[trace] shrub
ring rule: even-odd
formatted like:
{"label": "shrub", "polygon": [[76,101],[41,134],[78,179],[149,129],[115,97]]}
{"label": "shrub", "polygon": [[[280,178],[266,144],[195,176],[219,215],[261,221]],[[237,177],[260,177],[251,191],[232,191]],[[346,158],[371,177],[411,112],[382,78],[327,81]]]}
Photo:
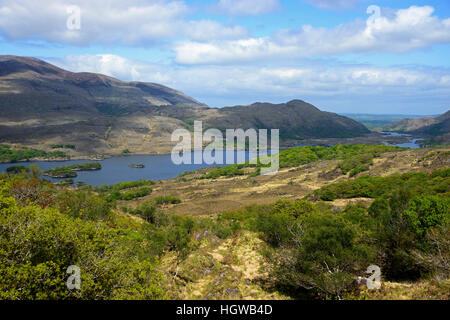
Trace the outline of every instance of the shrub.
{"label": "shrub", "polygon": [[156,207],[150,202],[145,202],[134,210],[130,210],[130,213],[134,215],[138,215],[140,216],[146,221],[153,224],[155,223],[155,219]]}
{"label": "shrub", "polygon": [[431,228],[447,224],[449,222],[450,214],[450,199],[446,198],[441,198],[434,196],[421,195],[410,200],[409,205],[409,209],[404,211],[403,214],[406,218],[411,229],[419,239],[423,240],[427,233]]}
{"label": "shrub", "polygon": [[373,260],[375,250],[360,240],[357,228],[351,223],[328,212],[322,212],[307,215],[303,218],[298,227],[293,229],[291,241],[275,252],[271,257],[274,268],[273,274],[281,286],[297,291],[301,289],[306,289],[323,298],[342,298],[343,294],[351,288],[356,273],[369,265]]}
{"label": "shrub", "polygon": [[50,183],[40,180],[36,178],[30,178],[28,179],[22,179],[14,180],[11,185],[9,192],[20,204],[25,205],[31,202],[36,204],[44,208],[54,203],[54,186]]}
{"label": "shrub", "polygon": [[[140,259],[132,255],[134,248],[124,245],[124,237],[120,230],[111,228],[102,223],[81,220],[68,215],[62,214],[55,209],[43,209],[33,204],[23,207],[18,206],[13,199],[0,195],[0,201],[3,205],[0,217],[0,284],[0,299],[15,299],[20,300],[43,299],[162,299],[165,294],[161,287],[162,275],[156,271],[154,263],[148,259]],[[81,290],[68,290],[66,286],[67,275],[66,270],[69,265],[78,265],[81,270]]]}
{"label": "shrub", "polygon": [[124,192],[120,192],[117,190],[115,190],[105,197],[106,201],[112,202],[118,200],[125,200],[127,201],[143,197],[148,195],[152,192],[152,188],[146,187],[143,187]]}
{"label": "shrub", "polygon": [[11,166],[6,169],[6,172],[12,174],[16,174],[25,173],[29,172],[29,168],[28,168],[24,166]]}
{"label": "shrub", "polygon": [[230,165],[232,166],[221,167],[213,170],[206,174],[201,176],[200,178],[203,179],[213,179],[224,176],[230,177],[235,176],[244,175],[244,171],[241,169],[242,165]]}
{"label": "shrub", "polygon": [[93,220],[106,219],[111,217],[111,204],[110,204],[102,198],[88,191],[81,190],[75,191],[63,190],[56,196],[55,207],[61,212],[69,215],[72,217]]}
{"label": "shrub", "polygon": [[23,160],[29,160],[33,158],[44,158],[48,159],[53,158],[66,158],[67,156],[65,153],[60,151],[48,152],[41,150],[30,148],[25,147],[14,149],[9,146],[4,144],[0,144],[0,161],[17,162]]}
{"label": "shrub", "polygon": [[172,196],[168,195],[170,196],[162,196],[154,198],[153,201],[156,205],[171,204],[177,204],[181,203],[181,200],[179,198]]}
{"label": "shrub", "polygon": [[149,180],[137,180],[139,181],[122,182],[112,185],[105,185],[98,187],[99,186],[94,187],[94,190],[98,192],[104,192],[102,193],[108,192],[117,191],[139,187],[153,185],[154,183],[153,181]]}

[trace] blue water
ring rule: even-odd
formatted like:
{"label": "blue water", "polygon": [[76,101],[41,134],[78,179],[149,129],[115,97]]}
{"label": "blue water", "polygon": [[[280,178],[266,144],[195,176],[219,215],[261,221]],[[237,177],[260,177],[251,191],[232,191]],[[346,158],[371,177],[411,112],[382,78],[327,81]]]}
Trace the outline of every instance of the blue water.
{"label": "blue water", "polygon": [[[416,142],[421,141],[424,139],[418,138],[416,139],[411,139],[409,142],[397,144],[392,144],[384,143],[387,145],[391,145],[401,147],[405,147],[413,149],[419,149],[420,147],[420,145]],[[412,135],[407,134],[392,132],[380,132],[383,134],[387,136],[403,136],[408,137]]]}
{"label": "blue water", "polygon": [[[185,164],[177,165],[172,162],[170,153],[167,155],[140,155],[118,156],[99,161],[102,165],[102,169],[97,171],[78,171],[78,177],[73,179],[75,183],[81,181],[88,185],[97,186],[105,184],[108,185],[128,181],[134,181],[142,179],[157,180],[163,180],[173,178],[187,171],[192,171],[208,167],[216,166],[224,166],[227,164]],[[27,167],[31,164],[37,164],[43,171],[57,167],[69,165],[77,163],[94,162],[91,160],[71,160],[69,161],[34,161],[14,163],[4,163],[0,164],[0,172],[5,172],[8,167],[15,165],[22,165]],[[421,147],[416,142],[422,139],[412,139],[409,143],[395,144],[396,146],[405,147],[416,149]],[[238,155],[242,156],[245,155],[245,161],[255,157],[257,154],[241,151],[234,151],[235,163]],[[146,168],[131,168],[130,164],[144,164]],[[44,177],[54,182],[62,180],[48,177]],[[202,151],[191,152],[190,154],[193,163],[193,153],[198,153]],[[226,158],[226,153],[224,150],[223,155],[224,162]],[[395,135],[395,133],[389,133],[389,135]]]}
{"label": "blue water", "polygon": [[[96,186],[107,184],[107,185],[114,184],[119,182],[132,181],[143,179],[156,180],[162,180],[176,177],[182,173],[212,166],[224,166],[227,164],[185,164],[177,165],[172,162],[170,153],[167,155],[139,155],[117,156],[98,161],[102,164],[102,169],[97,171],[77,171],[78,177],[74,178],[74,182],[82,181],[86,184]],[[37,164],[43,171],[60,166],[65,166],[77,163],[94,162],[91,160],[71,160],[69,161],[34,161],[14,163],[4,163],[0,164],[0,172],[5,172],[8,167],[15,165],[22,165],[27,167],[31,164]],[[241,151],[227,151],[234,153],[235,163],[237,160],[237,155],[244,156],[246,160],[254,158],[257,154]],[[144,164],[146,168],[131,168],[130,164]],[[62,180],[48,177],[45,178],[54,182]],[[226,158],[226,153],[224,150],[223,155],[224,163]],[[193,163],[194,159],[193,157],[194,151],[190,155]],[[196,154],[201,151],[195,151]]]}

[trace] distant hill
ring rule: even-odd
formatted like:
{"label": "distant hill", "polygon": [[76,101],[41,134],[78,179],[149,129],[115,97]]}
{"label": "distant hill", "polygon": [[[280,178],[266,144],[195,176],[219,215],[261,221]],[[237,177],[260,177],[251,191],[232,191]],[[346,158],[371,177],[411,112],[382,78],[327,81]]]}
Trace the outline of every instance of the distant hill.
{"label": "distant hill", "polygon": [[194,120],[204,120],[204,128],[213,127],[221,129],[232,128],[279,128],[282,139],[326,138],[340,138],[361,136],[370,133],[363,125],[349,118],[320,110],[310,104],[300,100],[295,100],[282,104],[256,103],[249,106],[238,106],[219,109],[209,107],[179,91],[154,83],[126,82],[100,74],[88,73],[75,73],[67,71],[35,58],[11,56],[0,56],[0,142],[17,144],[47,149],[52,145],[67,144],[75,145],[75,150],[66,150],[72,155],[117,154],[128,148],[132,153],[169,153],[174,144],[170,140],[171,133],[176,129],[182,127],[191,129]]}
{"label": "distant hill", "polygon": [[426,117],[411,119],[405,119],[390,125],[383,126],[380,130],[413,134],[421,136],[427,139],[427,143],[430,145],[443,144],[450,144],[450,110],[445,113],[436,117]]}
{"label": "distant hill", "polygon": [[419,128],[411,132],[414,134],[421,135],[427,138],[426,143],[431,146],[436,145],[450,145],[450,111],[447,112],[440,116],[434,119],[437,121],[433,124]]}
{"label": "distant hill", "polygon": [[341,115],[348,117],[359,122],[363,124],[370,129],[376,131],[382,131],[384,127],[408,118],[409,119],[423,118],[423,115],[413,115],[391,114],[368,114],[346,113],[342,113]]}
{"label": "distant hill", "polygon": [[408,133],[419,129],[428,126],[432,125],[438,122],[439,121],[435,118],[431,117],[424,117],[420,118],[410,119],[409,118],[401,120],[401,121],[381,127],[383,131],[391,131],[404,133]]}

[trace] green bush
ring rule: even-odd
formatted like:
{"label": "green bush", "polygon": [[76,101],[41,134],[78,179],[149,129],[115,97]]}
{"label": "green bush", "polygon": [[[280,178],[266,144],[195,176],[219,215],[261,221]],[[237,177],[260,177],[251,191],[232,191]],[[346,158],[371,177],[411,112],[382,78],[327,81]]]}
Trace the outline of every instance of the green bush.
{"label": "green bush", "polygon": [[154,224],[155,222],[156,207],[155,206],[152,202],[146,202],[144,203],[133,210],[128,211],[134,215],[138,215],[148,222]]}
{"label": "green bush", "polygon": [[139,181],[122,182],[112,185],[104,185],[99,187],[97,186],[93,187],[94,190],[98,192],[106,193],[108,192],[117,191],[139,187],[146,186],[154,185],[154,182],[150,180],[137,180]]}
{"label": "green bush", "polygon": [[75,218],[89,219],[92,220],[102,220],[111,217],[111,204],[106,201],[102,198],[88,191],[81,190],[75,191],[64,190],[57,194],[55,201],[55,207],[61,212],[69,215]]}
{"label": "green bush", "polygon": [[177,204],[181,203],[181,200],[179,198],[172,196],[161,196],[153,199],[153,201],[156,205],[173,204]]}
{"label": "green bush", "polygon": [[447,224],[449,222],[450,214],[450,198],[441,198],[434,196],[421,195],[410,200],[409,205],[409,209],[404,211],[403,214],[406,218],[411,229],[419,239],[423,240],[430,229],[439,226]]}
{"label": "green bush", "polygon": [[328,185],[314,192],[313,195],[318,199],[327,201],[331,201],[337,199],[343,199],[361,197],[377,198],[383,196],[388,196],[398,190],[408,190],[413,194],[417,195],[422,194],[444,194],[450,190],[450,183],[449,179],[443,179],[439,174],[434,174],[428,175],[420,171],[415,173],[408,173],[401,175],[394,175],[386,177],[377,177],[363,176],[356,179]]}
{"label": "green bush", "polygon": [[125,200],[127,201],[143,197],[148,195],[152,192],[152,188],[148,187],[143,187],[139,188],[123,192],[119,192],[118,190],[115,190],[105,197],[105,198],[108,202],[112,202],[118,200]]}
{"label": "green bush", "polygon": [[[165,295],[161,286],[162,276],[156,269],[154,262],[148,259],[139,259],[132,254],[135,247],[126,247],[122,230],[111,228],[102,223],[83,220],[61,213],[55,209],[43,209],[37,205],[18,206],[13,198],[4,197],[3,193],[0,197],[1,214],[0,214],[0,299],[28,300],[33,299],[162,299]],[[78,265],[81,270],[81,290],[68,290],[66,286],[67,275],[66,270],[70,265]]]}
{"label": "green bush", "polygon": [[280,285],[292,291],[297,292],[301,290],[307,290],[322,298],[342,298],[345,292],[351,288],[355,278],[355,273],[360,272],[374,261],[375,249],[360,239],[358,227],[346,220],[329,212],[316,212],[312,214],[307,214],[299,221],[297,228],[292,228],[291,236],[292,240],[268,257],[274,266],[273,275]]}
{"label": "green bush", "polygon": [[83,171],[100,170],[101,168],[101,164],[97,162],[91,162],[87,163],[75,164],[67,166],[62,166],[51,169],[45,171],[45,175],[52,177],[61,178],[70,178],[77,177],[77,175],[76,171]]}
{"label": "green bush", "polygon": [[56,158],[66,158],[67,156],[65,153],[60,151],[48,152],[41,150],[30,148],[23,147],[17,149],[13,149],[9,146],[4,144],[0,144],[0,161],[6,162],[17,162],[23,160],[29,160],[35,158],[43,158],[47,159]]}
{"label": "green bush", "polygon": [[201,176],[200,178],[203,179],[213,179],[224,176],[229,177],[235,176],[244,175],[244,171],[241,169],[242,165],[229,165],[231,166],[221,167],[213,170],[206,174]]}
{"label": "green bush", "polygon": [[29,168],[28,168],[24,166],[11,166],[6,169],[6,172],[12,174],[16,174],[25,173],[29,172]]}

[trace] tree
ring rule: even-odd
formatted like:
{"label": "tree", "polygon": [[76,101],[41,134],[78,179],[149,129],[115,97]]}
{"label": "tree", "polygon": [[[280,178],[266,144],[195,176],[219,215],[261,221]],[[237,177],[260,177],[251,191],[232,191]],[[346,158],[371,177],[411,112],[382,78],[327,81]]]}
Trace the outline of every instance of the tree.
{"label": "tree", "polygon": [[43,173],[41,169],[40,169],[38,165],[32,164],[29,167],[30,171],[30,174],[32,178],[36,178],[40,177]]}

